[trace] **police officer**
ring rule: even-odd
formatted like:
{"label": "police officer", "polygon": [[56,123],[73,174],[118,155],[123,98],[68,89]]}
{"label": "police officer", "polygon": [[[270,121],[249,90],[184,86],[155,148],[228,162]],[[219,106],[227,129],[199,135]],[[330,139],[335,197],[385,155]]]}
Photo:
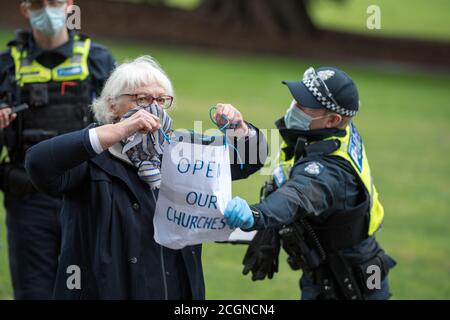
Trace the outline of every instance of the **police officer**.
{"label": "police officer", "polygon": [[278,271],[278,256],[281,244],[287,253],[289,265],[295,270],[302,269],[303,273],[300,282],[303,299],[386,299],[390,297],[387,276],[389,270],[395,265],[395,261],[384,252],[375,238],[375,233],[381,227],[384,211],[373,182],[364,144],[352,120],[359,108],[359,97],[355,83],[346,73],[336,67],[321,67],[316,70],[311,67],[304,74],[303,81],[284,81],[294,98],[284,117],[275,122],[284,141],[280,154],[280,162],[271,179],[265,186],[262,199],[259,203],[249,206],[245,200],[236,197],[228,203],[225,213],[229,225],[247,230],[259,230],[250,244],[244,259],[244,274],[252,272],[254,281],[270,278]]}
{"label": "police officer", "polygon": [[[15,299],[50,299],[52,295],[60,246],[60,228],[58,217],[62,199],[36,192],[30,182],[23,168],[25,150],[40,141],[67,132],[80,129],[93,121],[89,107],[92,100],[101,90],[105,82],[115,65],[115,60],[106,48],[91,41],[89,37],[68,30],[66,26],[67,15],[73,4],[73,0],[29,0],[20,2],[20,12],[30,23],[32,32],[18,30],[15,39],[8,43],[8,50],[0,54],[0,127],[4,129],[2,133],[2,144],[7,147],[8,156],[1,161],[1,183],[4,194],[7,221],[10,266]],[[16,114],[11,114],[11,107],[27,103],[29,109]]]}

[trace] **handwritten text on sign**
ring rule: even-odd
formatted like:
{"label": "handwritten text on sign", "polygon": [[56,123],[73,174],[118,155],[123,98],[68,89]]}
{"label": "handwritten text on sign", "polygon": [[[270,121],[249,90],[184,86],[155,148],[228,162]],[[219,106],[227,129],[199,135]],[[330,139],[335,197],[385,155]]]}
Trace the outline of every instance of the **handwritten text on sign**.
{"label": "handwritten text on sign", "polygon": [[[226,227],[226,224],[223,217],[212,217],[198,216],[174,209],[173,207],[169,206],[166,212],[166,216],[168,220],[185,228],[194,229],[201,229],[220,230]],[[177,167],[178,172],[182,174],[198,175],[202,175],[208,178],[216,178],[220,177],[220,163],[216,163],[215,161],[210,161],[206,163],[202,160],[197,160],[191,163],[188,158],[180,158]],[[213,208],[217,210],[217,196],[209,194],[205,194],[200,192],[191,191],[186,194],[185,200],[188,205],[193,206],[205,207],[209,209]]]}

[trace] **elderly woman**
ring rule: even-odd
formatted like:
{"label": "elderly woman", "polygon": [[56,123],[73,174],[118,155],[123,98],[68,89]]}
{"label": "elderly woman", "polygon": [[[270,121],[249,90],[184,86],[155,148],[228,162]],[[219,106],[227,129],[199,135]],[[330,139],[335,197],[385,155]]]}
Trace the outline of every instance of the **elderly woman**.
{"label": "elderly woman", "polygon": [[[63,207],[61,212],[62,234],[62,244],[54,293],[56,299],[203,299],[205,295],[201,258],[201,245],[187,247],[181,250],[172,250],[161,246],[154,241],[153,219],[160,178],[159,174],[161,155],[155,151],[163,147],[165,141],[155,138],[160,136],[156,131],[170,134],[172,121],[165,111],[173,103],[173,89],[168,77],[151,57],[141,57],[131,62],[122,64],[114,71],[106,83],[101,95],[93,104],[93,110],[98,124],[42,142],[29,149],[26,159],[26,168],[35,186],[46,193],[63,195]],[[231,105],[218,104],[215,117],[220,126],[226,116],[234,126],[237,135],[246,140],[246,149],[254,138],[257,145],[267,150],[267,144],[256,128],[243,121],[241,114]],[[232,179],[245,178],[259,169],[265,159],[259,159],[256,164],[247,164],[249,156],[245,156],[243,169],[238,163],[231,165]],[[133,142],[136,133],[152,133],[152,144],[137,144],[124,153],[123,148]],[[150,161],[141,155],[145,152],[150,153]]]}

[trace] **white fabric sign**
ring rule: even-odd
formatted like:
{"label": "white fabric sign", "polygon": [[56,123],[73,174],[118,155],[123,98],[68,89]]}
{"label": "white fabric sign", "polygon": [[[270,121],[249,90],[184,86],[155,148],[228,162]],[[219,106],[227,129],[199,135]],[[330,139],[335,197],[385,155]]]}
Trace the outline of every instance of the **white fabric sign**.
{"label": "white fabric sign", "polygon": [[186,246],[198,244],[208,241],[226,241],[233,231],[226,223],[223,214],[227,204],[231,199],[232,190],[229,153],[228,146],[224,146],[223,143],[206,145],[195,143],[172,141],[164,149],[161,171],[161,184],[154,217],[154,238],[157,243],[172,249],[180,249]]}

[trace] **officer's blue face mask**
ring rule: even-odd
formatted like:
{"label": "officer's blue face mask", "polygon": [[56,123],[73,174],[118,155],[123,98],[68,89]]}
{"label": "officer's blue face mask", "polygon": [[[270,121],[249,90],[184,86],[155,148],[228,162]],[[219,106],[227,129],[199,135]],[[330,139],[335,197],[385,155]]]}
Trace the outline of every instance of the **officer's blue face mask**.
{"label": "officer's blue face mask", "polygon": [[285,123],[287,128],[290,129],[300,130],[305,131],[310,130],[310,125],[313,120],[321,119],[322,118],[330,116],[328,115],[313,118],[304,112],[298,107],[296,106],[296,102],[297,101],[293,100],[284,117]]}
{"label": "officer's blue face mask", "polygon": [[30,23],[33,28],[39,30],[47,36],[54,36],[58,32],[65,26],[66,22],[66,11],[65,13],[66,6],[59,7],[53,8],[47,6],[43,8],[38,10],[29,10]]}

